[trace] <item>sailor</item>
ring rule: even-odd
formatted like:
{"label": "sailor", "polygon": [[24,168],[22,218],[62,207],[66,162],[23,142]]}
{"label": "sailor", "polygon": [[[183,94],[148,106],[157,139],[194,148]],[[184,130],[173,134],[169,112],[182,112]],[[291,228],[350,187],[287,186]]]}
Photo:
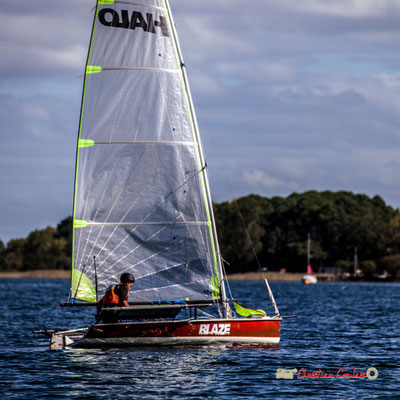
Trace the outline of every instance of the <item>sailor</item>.
{"label": "sailor", "polygon": [[[132,286],[135,281],[135,279],[133,275],[129,273],[123,273],[120,278],[120,283],[114,286],[110,286],[106,291],[104,297],[99,301],[98,306],[98,312],[100,312],[102,308],[123,307],[128,307],[130,306],[128,302],[129,290]],[[104,322],[115,322],[115,312],[113,312],[109,315],[103,315],[102,318]]]}

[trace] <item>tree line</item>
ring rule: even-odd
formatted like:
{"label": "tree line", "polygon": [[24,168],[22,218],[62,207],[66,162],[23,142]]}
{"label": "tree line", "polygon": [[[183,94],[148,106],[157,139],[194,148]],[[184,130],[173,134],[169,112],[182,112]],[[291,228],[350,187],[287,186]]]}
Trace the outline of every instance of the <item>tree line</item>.
{"label": "tree line", "polygon": [[307,264],[307,238],[310,233],[310,248],[311,264],[315,272],[322,267],[340,267],[346,272],[353,272],[354,250],[356,246],[361,269],[367,277],[380,272],[386,271],[393,276],[400,276],[400,211],[389,206],[378,196],[371,198],[365,195],[343,191],[335,192],[327,191],[321,192],[309,191],[302,194],[295,193],[287,197],[277,197],[267,198],[256,195],[251,195],[229,202],[215,204],[215,215],[222,255],[229,263],[226,269],[228,273],[251,271],[256,270],[260,267],[273,271],[284,269],[288,272],[305,272]]}
{"label": "tree line", "polygon": [[[345,271],[352,272],[354,249],[357,248],[359,264],[366,276],[385,271],[400,279],[400,211],[389,206],[378,196],[371,198],[362,194],[355,194],[345,191],[334,192],[328,191],[309,191],[302,194],[294,193],[287,197],[276,197],[268,198],[256,195],[249,195],[230,202],[214,203],[214,210],[222,258],[227,261],[226,268],[227,273],[256,271],[260,268],[276,271],[284,269],[288,272],[302,272],[306,270],[307,250],[307,236],[311,238],[311,264],[315,272],[322,267],[340,267]],[[6,246],[0,240],[0,270],[17,271],[39,269],[69,269],[71,264],[72,217],[68,217],[61,221],[56,228],[49,227],[31,232],[27,238],[9,240]]]}

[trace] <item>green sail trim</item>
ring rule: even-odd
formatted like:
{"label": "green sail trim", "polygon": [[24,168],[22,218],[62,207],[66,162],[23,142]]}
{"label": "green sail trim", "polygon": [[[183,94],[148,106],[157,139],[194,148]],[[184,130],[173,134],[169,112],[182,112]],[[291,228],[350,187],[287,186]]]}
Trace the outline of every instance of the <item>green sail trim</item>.
{"label": "green sail trim", "polygon": [[211,287],[213,298],[214,299],[218,299],[220,298],[220,294],[219,279],[217,274],[216,274],[211,277]]}
{"label": "green sail trim", "polygon": [[234,306],[237,313],[238,314],[245,317],[249,317],[253,315],[266,316],[266,312],[264,310],[260,309],[254,309],[245,307],[241,305],[235,301],[233,301]]}
{"label": "green sail trim", "polygon": [[114,0],[99,0],[98,3],[99,4],[114,4]]}
{"label": "green sail trim", "polygon": [[84,274],[77,270],[73,269],[72,271],[71,290],[74,299],[81,300],[93,303],[96,303],[96,292],[90,279]]}
{"label": "green sail trim", "polygon": [[99,73],[102,71],[102,67],[100,66],[94,66],[88,65],[86,68],[86,74]]}
{"label": "green sail trim", "polygon": [[79,148],[90,147],[94,146],[95,142],[93,140],[87,139],[79,139],[78,144],[78,146]]}
{"label": "green sail trim", "polygon": [[74,219],[73,223],[73,227],[74,229],[79,228],[83,228],[87,227],[88,224],[87,221],[83,220],[80,220]]}

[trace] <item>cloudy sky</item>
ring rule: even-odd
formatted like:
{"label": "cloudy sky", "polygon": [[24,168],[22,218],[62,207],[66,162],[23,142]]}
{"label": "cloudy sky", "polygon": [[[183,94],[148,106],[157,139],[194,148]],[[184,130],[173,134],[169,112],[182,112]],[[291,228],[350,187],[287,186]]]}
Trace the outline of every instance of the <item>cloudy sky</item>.
{"label": "cloudy sky", "polygon": [[[170,0],[187,68],[208,163],[213,199],[219,202],[255,192],[267,197],[311,190],[348,190],[373,196],[377,194],[396,209],[400,206],[400,2],[395,0],[208,0]],[[33,230],[57,223],[72,213],[75,150],[84,67],[91,28],[94,0],[14,0],[0,2],[0,239],[6,242],[11,238],[24,237]]]}

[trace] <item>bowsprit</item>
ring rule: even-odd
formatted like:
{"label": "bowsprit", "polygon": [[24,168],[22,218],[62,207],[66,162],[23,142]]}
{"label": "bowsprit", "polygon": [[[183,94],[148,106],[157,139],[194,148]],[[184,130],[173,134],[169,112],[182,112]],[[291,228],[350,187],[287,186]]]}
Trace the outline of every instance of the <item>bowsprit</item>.
{"label": "bowsprit", "polygon": [[108,26],[135,30],[137,28],[142,28],[145,32],[156,33],[156,28],[160,28],[161,32],[163,36],[169,36],[167,21],[165,17],[160,14],[156,20],[152,13],[146,13],[146,18],[138,11],[133,11],[130,16],[128,10],[121,10],[119,15],[118,11],[108,8],[104,8],[99,11],[98,16],[100,23],[106,26]]}

